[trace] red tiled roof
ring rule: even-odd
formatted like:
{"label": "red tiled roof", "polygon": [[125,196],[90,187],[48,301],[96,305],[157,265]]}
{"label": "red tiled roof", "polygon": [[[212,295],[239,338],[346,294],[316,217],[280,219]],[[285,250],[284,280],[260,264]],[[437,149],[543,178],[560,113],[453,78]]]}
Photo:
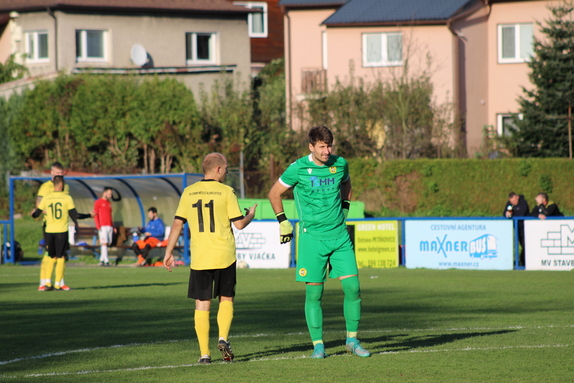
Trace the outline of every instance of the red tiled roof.
{"label": "red tiled roof", "polygon": [[250,11],[242,6],[237,6],[232,4],[225,0],[0,0],[0,12],[45,10],[46,8],[57,9],[85,9],[118,10],[130,10],[135,11],[142,10],[167,12],[172,11],[207,12],[218,12],[247,13]]}

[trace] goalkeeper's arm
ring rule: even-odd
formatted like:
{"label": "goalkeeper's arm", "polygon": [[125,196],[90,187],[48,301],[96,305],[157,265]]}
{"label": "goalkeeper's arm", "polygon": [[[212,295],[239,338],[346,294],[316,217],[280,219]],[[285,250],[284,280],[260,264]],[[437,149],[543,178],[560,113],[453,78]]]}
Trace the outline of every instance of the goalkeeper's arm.
{"label": "goalkeeper's arm", "polygon": [[290,188],[281,183],[282,182],[277,181],[273,186],[270,191],[268,195],[271,205],[280,225],[280,240],[281,244],[289,243],[293,237],[293,227],[285,215],[282,201],[281,196],[285,192]]}
{"label": "goalkeeper's arm", "polygon": [[351,182],[350,177],[346,179],[348,180],[342,182],[341,185],[341,192],[342,208],[345,219],[347,219],[350,207],[350,204],[352,192]]}

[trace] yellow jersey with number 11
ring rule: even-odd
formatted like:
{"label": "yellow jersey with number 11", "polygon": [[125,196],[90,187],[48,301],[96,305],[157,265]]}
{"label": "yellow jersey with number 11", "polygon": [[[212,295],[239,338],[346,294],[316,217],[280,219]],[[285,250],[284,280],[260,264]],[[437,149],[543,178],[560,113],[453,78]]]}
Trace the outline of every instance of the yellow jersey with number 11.
{"label": "yellow jersey with number 11", "polygon": [[189,226],[191,242],[191,269],[198,270],[225,269],[236,261],[236,250],[234,234],[231,226],[232,222],[243,218],[234,189],[215,180],[202,180],[187,187],[182,194],[175,216],[185,219]]}

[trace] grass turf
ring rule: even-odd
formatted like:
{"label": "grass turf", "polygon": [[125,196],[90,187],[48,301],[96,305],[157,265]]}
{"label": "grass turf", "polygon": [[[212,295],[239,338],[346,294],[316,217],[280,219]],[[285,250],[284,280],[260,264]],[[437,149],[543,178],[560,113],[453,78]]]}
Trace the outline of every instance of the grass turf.
{"label": "grass turf", "polygon": [[294,270],[239,270],[235,314],[230,340],[236,355],[236,363],[224,364],[216,348],[217,326],[215,321],[216,301],[212,308],[212,366],[196,365],[199,353],[192,322],[194,302],[186,298],[188,269],[182,266],[169,273],[161,268],[95,267],[69,265],[65,282],[74,289],[68,292],[37,292],[39,267],[5,265],[0,271],[0,382],[210,382],[218,380],[233,382],[277,381],[282,382],[337,382],[341,381],[398,382],[567,382],[574,376],[574,302],[572,298],[572,272],[552,272],[377,269],[361,269],[363,312],[359,339],[374,354],[368,359],[344,354],[343,295],[338,281],[328,281],[323,299],[325,342],[329,358],[322,360],[308,359],[312,351],[304,318],[304,286],[294,281]]}

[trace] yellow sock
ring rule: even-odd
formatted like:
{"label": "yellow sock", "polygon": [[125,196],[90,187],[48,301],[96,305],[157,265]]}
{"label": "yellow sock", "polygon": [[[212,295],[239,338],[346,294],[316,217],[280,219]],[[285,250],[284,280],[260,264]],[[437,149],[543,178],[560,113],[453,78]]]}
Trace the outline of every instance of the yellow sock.
{"label": "yellow sock", "polygon": [[47,275],[48,263],[51,259],[48,255],[44,255],[42,258],[41,264],[40,275],[40,285],[45,285],[49,282],[50,276]]}
{"label": "yellow sock", "polygon": [[219,338],[227,341],[233,317],[234,310],[232,301],[221,301],[219,304],[219,308],[217,316],[217,321],[219,329]]}
{"label": "yellow sock", "polygon": [[46,286],[50,287],[51,285],[52,287],[51,279],[54,268],[55,263],[56,259],[55,258],[47,257],[49,258],[46,262],[45,276],[47,281]]}
{"label": "yellow sock", "polygon": [[55,282],[56,288],[62,287],[61,286],[61,281],[64,277],[65,269],[65,258],[57,258],[56,265],[56,275]]}
{"label": "yellow sock", "polygon": [[203,311],[195,310],[194,316],[195,328],[196,334],[198,339],[200,350],[202,356],[206,355],[210,355],[209,346],[209,334],[210,326],[209,315],[209,311]]}

